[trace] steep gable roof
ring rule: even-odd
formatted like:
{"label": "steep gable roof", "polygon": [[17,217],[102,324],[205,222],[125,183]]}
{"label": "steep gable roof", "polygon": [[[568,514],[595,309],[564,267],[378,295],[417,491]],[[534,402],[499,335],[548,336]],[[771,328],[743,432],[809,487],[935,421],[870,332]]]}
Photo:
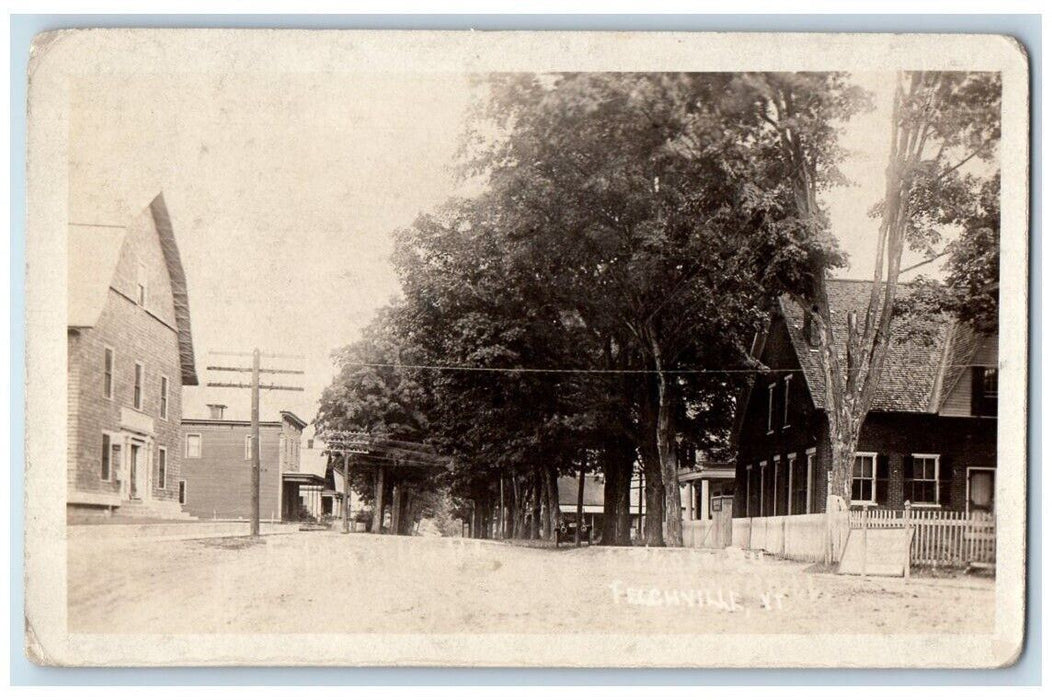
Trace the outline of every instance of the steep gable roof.
{"label": "steep gable roof", "polygon": [[[933,335],[929,339],[901,337],[894,328],[886,362],[871,407],[875,411],[924,413],[936,411],[942,399],[943,374],[948,364],[946,348],[953,338],[954,321],[945,315],[935,319]],[[804,311],[793,302],[783,297],[780,305],[795,352],[799,360],[815,407],[825,409],[824,378],[818,348],[810,345],[804,334]],[[847,361],[842,339],[846,338],[848,313],[853,310],[862,315],[868,303],[871,281],[829,280],[828,291],[834,336],[838,339],[838,354],[842,363]]]}
{"label": "steep gable roof", "polygon": [[68,327],[93,327],[97,322],[106,301],[107,296],[127,233],[126,227],[102,225],[72,224],[68,226],[67,303]]}
{"label": "steep gable roof", "polygon": [[183,385],[196,386],[198,382],[195,366],[186,281],[169,214],[164,200],[163,193],[159,193],[149,206],[161,241],[161,245],[171,282],[176,321],[182,378]]}
{"label": "steep gable roof", "polygon": [[[128,228],[123,226],[71,224],[69,228],[69,248],[67,276],[68,284],[68,327],[94,327],[105,304],[122,248],[128,235]],[[162,194],[157,195],[149,206],[170,280],[173,298],[182,380],[183,386],[196,386],[198,382],[195,366],[186,281],[169,214]]]}

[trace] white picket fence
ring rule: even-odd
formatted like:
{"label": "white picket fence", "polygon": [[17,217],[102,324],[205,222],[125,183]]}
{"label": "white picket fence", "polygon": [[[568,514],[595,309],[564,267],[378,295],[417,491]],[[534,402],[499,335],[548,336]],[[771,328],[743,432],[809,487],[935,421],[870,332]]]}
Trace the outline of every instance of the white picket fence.
{"label": "white picket fence", "polygon": [[732,519],[732,545],[743,549],[760,550],[792,560],[833,563],[839,561],[850,529],[870,528],[875,529],[912,527],[911,563],[915,565],[962,566],[979,563],[995,564],[996,527],[993,515],[914,509],[903,511],[870,509],[866,512],[855,510],[831,513]]}
{"label": "white picket fence", "polygon": [[959,512],[913,508],[908,510],[871,509],[867,512],[851,511],[850,522],[853,529],[913,528],[914,532],[911,548],[911,563],[916,565],[949,566],[960,566],[972,564],[994,564],[996,560],[996,523],[993,514]]}

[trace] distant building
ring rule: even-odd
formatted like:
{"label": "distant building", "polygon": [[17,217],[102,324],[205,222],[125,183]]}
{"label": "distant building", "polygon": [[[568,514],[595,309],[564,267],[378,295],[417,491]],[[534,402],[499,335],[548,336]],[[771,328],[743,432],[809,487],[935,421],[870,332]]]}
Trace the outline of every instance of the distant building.
{"label": "distant building", "polygon": [[179,427],[182,416],[182,387],[197,385],[185,277],[166,205],[160,194],[131,222],[82,221],[69,224],[68,302],[68,456],[67,511],[72,515],[110,513],[143,517],[182,517],[178,501],[183,477]]}
{"label": "distant building", "polygon": [[[603,526],[605,495],[605,477],[601,474],[590,474],[585,476],[582,513],[583,521],[591,526],[598,535]],[[636,471],[630,482],[629,506],[630,538],[637,539],[640,535],[641,529],[645,524],[646,503],[642,488],[643,481],[640,473]],[[579,482],[577,476],[565,476],[558,479],[560,510],[564,518],[575,519]]]}
{"label": "distant building", "polygon": [[[593,528],[602,526],[604,507],[604,495],[605,481],[602,475],[585,475],[582,503],[582,516],[584,522]],[[579,476],[565,476],[558,479],[559,500],[560,510],[564,518],[572,520],[576,517],[579,485]]]}
{"label": "distant building", "polygon": [[[251,518],[252,440],[251,421],[225,418],[225,405],[209,404],[210,416],[206,418],[183,418],[182,425],[183,482],[180,488],[183,510],[197,518],[233,519],[247,519]],[[277,421],[260,421],[260,516],[264,521],[300,520],[300,487],[319,480],[312,475],[301,473],[301,435],[307,423],[289,411],[282,411]]]}
{"label": "distant building", "polygon": [[[301,454],[301,472],[303,476],[303,484],[299,489],[299,498],[305,510],[316,519],[328,516],[335,519],[343,517],[343,502],[344,478],[342,461],[338,458],[331,459],[326,443],[315,436],[307,440],[306,445]],[[364,505],[361,498],[354,489],[350,489],[350,506],[349,517],[353,518],[364,509]]]}
{"label": "distant building", "polygon": [[[981,334],[947,316],[933,316],[930,339],[893,337],[879,386],[863,427],[855,458],[851,493],[852,506],[868,505],[897,510],[908,500],[912,507],[970,512],[993,512],[997,452],[998,336]],[[736,419],[737,460],[734,517],[756,517],[824,512],[832,457],[819,352],[801,310],[788,300],[782,300],[766,332],[756,339],[752,354],[772,371],[759,376],[745,396]],[[844,338],[848,310],[865,308],[871,283],[834,279],[828,287],[835,334]]]}

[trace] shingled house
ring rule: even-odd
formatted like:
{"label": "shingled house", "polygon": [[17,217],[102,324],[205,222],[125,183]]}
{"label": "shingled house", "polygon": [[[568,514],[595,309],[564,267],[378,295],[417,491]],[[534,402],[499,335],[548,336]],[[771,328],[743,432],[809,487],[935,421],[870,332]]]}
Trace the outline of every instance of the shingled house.
{"label": "shingled house", "polygon": [[[912,506],[969,512],[993,512],[996,467],[997,335],[981,335],[946,315],[931,318],[930,333],[908,337],[900,331],[895,334],[877,392],[863,428],[855,460],[852,489],[852,506],[870,505],[899,510],[907,500]],[[741,402],[735,428],[737,454],[734,517],[756,517],[824,512],[831,454],[819,349],[802,311],[793,302],[782,299],[766,331],[754,340],[753,355],[772,370],[757,377]],[[829,297],[834,324],[846,324],[848,310],[865,309],[871,282],[836,280],[829,283]],[[845,327],[834,327],[836,337],[844,337]]]}
{"label": "shingled house", "polygon": [[68,449],[67,511],[70,515],[105,514],[178,518],[183,516],[178,501],[182,461],[179,438],[183,385],[197,385],[185,275],[163,195],[158,195],[132,222],[78,222],[69,224],[68,293]]}

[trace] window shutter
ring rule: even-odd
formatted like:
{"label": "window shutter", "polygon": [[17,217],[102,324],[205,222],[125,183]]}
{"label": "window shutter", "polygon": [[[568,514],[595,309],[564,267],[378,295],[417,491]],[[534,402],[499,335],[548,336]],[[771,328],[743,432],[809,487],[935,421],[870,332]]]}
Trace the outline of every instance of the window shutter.
{"label": "window shutter", "polygon": [[953,465],[951,460],[948,455],[941,455],[939,465],[939,503],[944,508],[949,508],[951,505],[951,496]]}
{"label": "window shutter", "polygon": [[876,491],[874,499],[878,505],[887,505],[888,480],[889,474],[889,456],[885,454],[879,454],[876,459]]}

